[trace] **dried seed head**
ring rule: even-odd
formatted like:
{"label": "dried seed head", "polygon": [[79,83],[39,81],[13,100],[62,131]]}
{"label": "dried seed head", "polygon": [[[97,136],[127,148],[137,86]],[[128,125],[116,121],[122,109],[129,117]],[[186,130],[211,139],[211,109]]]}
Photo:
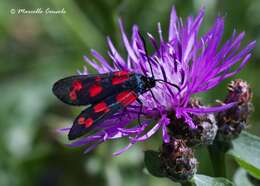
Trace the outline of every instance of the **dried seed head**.
{"label": "dried seed head", "polygon": [[251,101],[253,96],[251,90],[251,89],[248,83],[247,82],[240,79],[235,79],[237,80],[231,81],[228,85],[228,95],[225,101],[225,103],[238,102],[239,104],[243,104]]}
{"label": "dried seed head", "polygon": [[251,89],[248,83],[240,79],[236,79],[238,80],[231,81],[231,82],[228,86],[228,94],[223,104],[234,102],[237,102],[237,105],[227,110],[220,112],[216,115],[217,124],[219,128],[218,133],[218,140],[224,141],[228,141],[237,137],[238,137],[242,130],[247,127],[247,122],[250,115],[253,110],[253,106],[251,101],[252,99],[252,94]]}
{"label": "dried seed head", "polygon": [[194,123],[198,124],[197,125],[197,129],[192,129],[192,138],[188,141],[190,146],[201,145],[208,145],[212,144],[216,136],[218,128],[216,124],[215,118],[214,114],[203,114],[205,115],[198,116],[194,115],[193,118]]}
{"label": "dried seed head", "polygon": [[[195,123],[197,127],[196,129],[192,129],[187,125],[183,119],[176,119],[176,118],[172,120],[173,125],[169,125],[170,130],[169,130],[172,135],[173,136],[178,139],[182,139],[185,140],[186,144],[189,146],[205,145],[209,145],[212,144],[216,136],[218,128],[216,124],[216,122],[214,114],[201,114],[199,115],[192,115],[193,122]],[[196,98],[192,99],[191,98],[190,105],[191,107],[196,108],[203,108],[202,104],[200,100]]]}
{"label": "dried seed head", "polygon": [[160,152],[161,168],[163,172],[166,176],[174,181],[183,182],[185,182],[191,179],[197,171],[197,160],[194,156],[192,149],[187,146],[183,140],[173,139],[169,142],[171,143],[163,143]]}

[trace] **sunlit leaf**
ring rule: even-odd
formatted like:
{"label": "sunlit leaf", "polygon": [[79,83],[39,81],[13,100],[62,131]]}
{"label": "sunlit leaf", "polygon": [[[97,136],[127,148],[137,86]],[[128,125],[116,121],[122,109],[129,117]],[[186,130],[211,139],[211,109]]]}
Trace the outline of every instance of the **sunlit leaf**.
{"label": "sunlit leaf", "polygon": [[232,182],[225,178],[216,177],[218,178],[216,178],[203,175],[198,174],[194,176],[194,181],[196,185],[197,186],[233,186],[234,184]]}
{"label": "sunlit leaf", "polygon": [[233,140],[232,145],[233,143],[233,147],[229,152],[230,155],[233,156],[240,166],[247,170],[249,173],[255,177],[260,179],[260,155],[259,157],[260,151],[260,138],[246,132],[242,132],[238,139]]}
{"label": "sunlit leaf", "polygon": [[233,178],[236,185],[237,186],[253,186],[253,185],[248,178],[247,172],[243,169],[241,168],[237,170],[234,176],[234,178]]}

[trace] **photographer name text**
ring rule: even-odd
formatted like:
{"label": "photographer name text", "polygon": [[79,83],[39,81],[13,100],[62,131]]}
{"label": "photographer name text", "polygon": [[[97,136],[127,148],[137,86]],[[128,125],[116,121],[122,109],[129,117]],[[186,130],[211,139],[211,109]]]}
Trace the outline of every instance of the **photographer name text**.
{"label": "photographer name text", "polygon": [[57,10],[49,8],[43,9],[44,8],[30,9],[19,8],[17,9],[11,9],[10,12],[11,14],[24,15],[51,15],[66,14],[66,10],[64,8]]}

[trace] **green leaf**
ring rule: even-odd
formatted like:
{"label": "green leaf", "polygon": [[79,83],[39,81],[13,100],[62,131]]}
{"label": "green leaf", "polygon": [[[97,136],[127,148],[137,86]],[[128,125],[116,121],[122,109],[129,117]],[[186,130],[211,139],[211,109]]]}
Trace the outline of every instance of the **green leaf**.
{"label": "green leaf", "polygon": [[239,164],[239,165],[245,169],[253,176],[259,179],[260,179],[260,170],[258,169],[254,166],[253,166],[246,162],[240,159],[236,158],[236,160]]}
{"label": "green leaf", "polygon": [[237,170],[234,176],[234,181],[236,185],[237,186],[253,186],[253,185],[248,178],[247,172],[243,169],[241,168]]}
{"label": "green leaf", "polygon": [[239,137],[232,142],[233,146],[233,148],[227,153],[234,157],[238,164],[251,174],[253,176],[259,179],[260,179],[260,138],[246,132],[242,132]]}
{"label": "green leaf", "polygon": [[165,177],[165,176],[162,172],[160,166],[159,152],[154,151],[150,150],[146,151],[145,150],[145,154],[144,161],[145,165],[150,174],[154,175],[152,176],[161,177]]}
{"label": "green leaf", "polygon": [[203,175],[197,174],[196,174],[193,179],[195,184],[197,185],[195,186],[233,186],[234,184],[232,182],[225,178],[219,177],[216,178]]}

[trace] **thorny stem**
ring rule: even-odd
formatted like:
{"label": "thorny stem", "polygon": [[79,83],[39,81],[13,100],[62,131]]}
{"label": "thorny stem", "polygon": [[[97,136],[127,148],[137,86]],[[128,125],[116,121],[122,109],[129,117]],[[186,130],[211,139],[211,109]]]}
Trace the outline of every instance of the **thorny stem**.
{"label": "thorny stem", "polygon": [[213,166],[214,176],[219,177],[226,177],[226,167],[225,154],[229,148],[229,144],[223,143],[224,142],[215,141],[212,145],[208,147],[208,149],[212,165]]}

